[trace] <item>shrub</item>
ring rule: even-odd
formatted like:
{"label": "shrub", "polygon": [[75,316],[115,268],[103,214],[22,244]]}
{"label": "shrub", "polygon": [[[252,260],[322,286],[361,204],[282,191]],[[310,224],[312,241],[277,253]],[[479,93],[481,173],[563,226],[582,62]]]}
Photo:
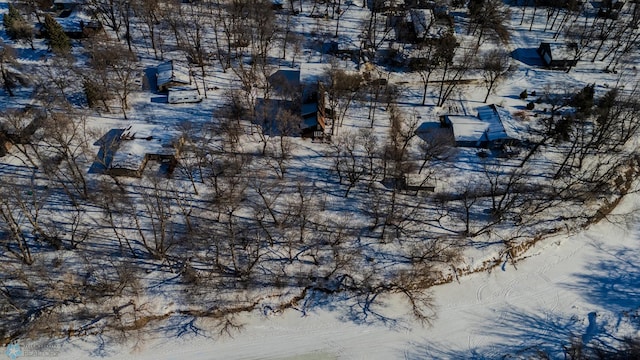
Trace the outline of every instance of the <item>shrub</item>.
{"label": "shrub", "polygon": [[528,110],[532,110],[536,107],[535,106],[534,102],[529,102],[528,104],[527,102],[526,109]]}
{"label": "shrub", "polygon": [[519,96],[521,100],[525,100],[528,96],[528,93],[526,89],[522,91]]}

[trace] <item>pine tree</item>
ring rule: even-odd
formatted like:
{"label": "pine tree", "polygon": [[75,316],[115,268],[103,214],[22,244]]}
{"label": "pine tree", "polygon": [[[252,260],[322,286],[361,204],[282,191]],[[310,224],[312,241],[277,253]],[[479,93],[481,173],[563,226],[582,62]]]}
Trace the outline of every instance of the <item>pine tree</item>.
{"label": "pine tree", "polygon": [[3,24],[6,30],[8,35],[11,37],[10,30],[16,19],[16,14],[17,10],[15,8],[12,4],[8,4],[8,11],[3,17]]}
{"label": "pine tree", "polygon": [[33,29],[32,25],[27,22],[20,13],[12,4],[8,4],[8,12],[4,15],[3,20],[3,24],[5,28],[7,35],[13,40],[24,41],[30,44],[33,49]]}
{"label": "pine tree", "polygon": [[48,41],[49,46],[52,51],[58,54],[68,54],[71,49],[71,42],[69,38],[65,33],[61,25],[52,17],[46,13],[44,27]]}

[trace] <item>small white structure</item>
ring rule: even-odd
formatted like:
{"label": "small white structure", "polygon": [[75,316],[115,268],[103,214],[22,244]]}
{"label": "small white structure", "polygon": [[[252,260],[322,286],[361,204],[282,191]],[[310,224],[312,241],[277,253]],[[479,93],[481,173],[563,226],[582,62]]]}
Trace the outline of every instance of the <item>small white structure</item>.
{"label": "small white structure", "polygon": [[170,88],[168,92],[168,103],[172,104],[189,103],[196,103],[202,101],[202,97],[197,89],[191,88],[178,87],[176,88]]}

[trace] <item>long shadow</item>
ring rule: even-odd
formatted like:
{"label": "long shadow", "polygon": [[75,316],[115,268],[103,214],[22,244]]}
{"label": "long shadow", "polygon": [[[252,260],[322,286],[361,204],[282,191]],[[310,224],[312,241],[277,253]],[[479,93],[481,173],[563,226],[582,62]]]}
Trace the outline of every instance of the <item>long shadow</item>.
{"label": "long shadow", "polygon": [[[596,306],[604,308],[619,315],[619,321],[623,321],[625,314],[633,311],[637,311],[640,307],[640,259],[638,255],[638,249],[627,247],[609,248],[604,245],[593,245],[598,247],[598,258],[590,263],[589,272],[574,274],[572,280],[562,285],[566,288],[581,294],[584,299]],[[640,320],[635,326],[640,327]]]}
{"label": "long shadow", "polygon": [[498,342],[476,345],[471,345],[466,349],[454,349],[449,346],[441,344],[426,342],[422,344],[414,344],[413,348],[404,354],[406,359],[444,358],[449,359],[496,359],[519,358],[542,358],[540,354],[545,354],[554,359],[563,359],[563,348],[568,345],[572,337],[578,336],[583,333],[585,326],[579,319],[572,317],[568,318],[556,316],[542,312],[531,313],[526,310],[515,308],[504,313],[495,321],[488,322],[479,332],[470,335],[482,338],[502,339]]}

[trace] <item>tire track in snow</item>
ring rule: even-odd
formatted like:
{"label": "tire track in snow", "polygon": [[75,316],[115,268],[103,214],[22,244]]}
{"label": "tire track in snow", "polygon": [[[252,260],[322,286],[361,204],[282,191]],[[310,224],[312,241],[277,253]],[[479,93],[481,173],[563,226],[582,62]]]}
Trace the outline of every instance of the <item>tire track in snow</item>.
{"label": "tire track in snow", "polygon": [[478,303],[482,303],[483,298],[482,293],[484,289],[489,285],[485,282],[478,287],[476,291],[476,302]]}

